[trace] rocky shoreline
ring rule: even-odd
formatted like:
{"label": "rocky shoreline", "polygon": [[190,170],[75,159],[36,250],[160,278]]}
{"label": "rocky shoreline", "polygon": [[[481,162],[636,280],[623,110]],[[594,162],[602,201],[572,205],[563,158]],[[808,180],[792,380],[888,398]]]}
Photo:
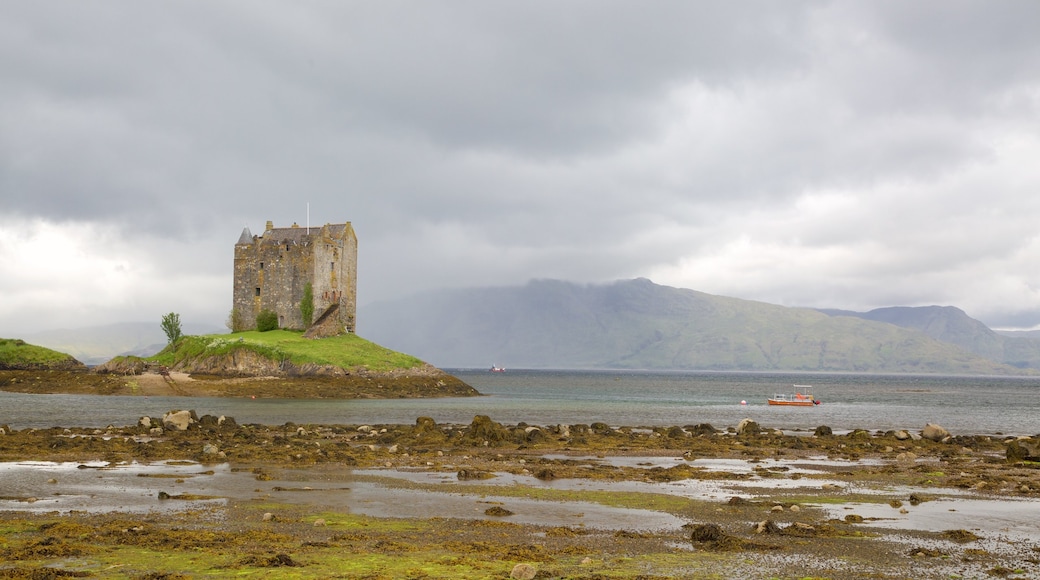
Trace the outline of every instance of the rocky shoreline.
{"label": "rocky shoreline", "polygon": [[354,372],[254,376],[198,374],[141,366],[119,367],[104,366],[91,370],[0,370],[0,391],[42,394],[144,395],[155,396],[287,398],[347,399],[366,398],[410,398],[480,396],[479,392],[459,379],[432,366],[381,373],[358,370]]}
{"label": "rocky shoreline", "polygon": [[[182,410],[107,429],[1,429],[0,461],[9,466],[25,460],[82,466],[97,480],[148,465],[154,471],[121,480],[118,485],[146,488],[148,512],[91,511],[91,498],[67,512],[46,507],[71,498],[77,471],[37,473],[27,466],[4,481],[38,478],[17,492],[0,493],[0,523],[9,531],[0,545],[0,578],[34,578],[76,574],[86,577],[188,578],[223,570],[235,574],[285,568],[298,577],[649,578],[1024,578],[1040,576],[1040,532],[1022,535],[972,519],[973,505],[999,506],[1034,514],[1040,505],[1040,441],[1036,437],[958,436],[929,425],[914,433],[854,431],[839,435],[823,425],[811,434],[788,435],[747,422],[733,426],[622,427],[605,425],[504,425],[479,415],[469,425],[439,424],[423,416],[413,425],[240,425],[233,419]],[[940,525],[908,525],[926,517],[939,519]]]}

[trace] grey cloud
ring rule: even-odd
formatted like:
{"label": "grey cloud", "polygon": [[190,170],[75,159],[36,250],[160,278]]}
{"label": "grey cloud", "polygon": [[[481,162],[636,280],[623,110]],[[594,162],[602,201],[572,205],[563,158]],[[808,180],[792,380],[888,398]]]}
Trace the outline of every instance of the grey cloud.
{"label": "grey cloud", "polygon": [[[739,238],[784,247],[794,225],[803,251],[877,244],[879,256],[851,256],[848,270],[880,282],[870,285],[855,276],[806,289],[768,272],[748,283],[750,296],[804,303],[806,293],[858,301],[925,300],[941,287],[885,289],[887,279],[918,269],[941,271],[1012,258],[1037,209],[1020,200],[1039,180],[1034,170],[1004,171],[1009,142],[1035,140],[1040,39],[1032,30],[1040,9],[1033,2],[522,2],[346,2],[291,5],[275,2],[54,4],[24,3],[5,6],[0,39],[0,214],[26,219],[108,223],[176,269],[217,277],[227,274],[231,245],[244,225],[258,232],[266,220],[304,223],[308,201],[315,222],[353,220],[361,241],[361,293],[374,296],[438,285],[513,283],[546,276],[596,281],[635,276],[716,250]],[[856,201],[847,215],[835,210],[817,223],[797,216],[807,196],[843,193]],[[1000,183],[978,183],[994,174],[972,172],[986,166],[1001,167]],[[407,254],[409,267],[394,267]]]}

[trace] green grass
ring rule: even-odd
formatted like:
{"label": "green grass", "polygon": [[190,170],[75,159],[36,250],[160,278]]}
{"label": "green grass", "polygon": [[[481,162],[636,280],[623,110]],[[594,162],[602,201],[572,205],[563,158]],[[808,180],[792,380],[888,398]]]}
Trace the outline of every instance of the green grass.
{"label": "green grass", "polygon": [[71,355],[27,343],[19,339],[0,339],[0,364],[13,365],[25,365],[48,364],[66,361],[71,359]]}
{"label": "green grass", "polygon": [[187,336],[150,358],[161,364],[172,365],[178,362],[202,357],[228,355],[242,349],[247,349],[275,361],[287,360],[297,365],[309,363],[321,365],[331,365],[349,369],[362,367],[374,372],[385,372],[397,369],[408,369],[422,366],[424,362],[415,357],[391,350],[352,334],[347,334],[315,340],[305,339],[300,333],[286,330],[277,330],[265,332],[250,331],[231,334]]}

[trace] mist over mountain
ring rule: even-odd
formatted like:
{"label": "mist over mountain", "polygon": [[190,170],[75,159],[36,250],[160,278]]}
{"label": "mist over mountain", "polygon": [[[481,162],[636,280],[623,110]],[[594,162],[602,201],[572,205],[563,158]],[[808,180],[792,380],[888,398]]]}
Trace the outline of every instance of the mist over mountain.
{"label": "mist over mountain", "polygon": [[934,311],[911,309],[876,310],[872,315],[780,306],[658,285],[644,278],[599,285],[582,285],[556,280],[535,280],[523,286],[444,290],[368,305],[359,315],[359,334],[389,348],[407,352],[442,367],[480,367],[494,364],[525,368],[577,368],[903,372],[990,374],[1017,373],[1019,368],[1040,366],[1040,355],[1031,357],[1026,338],[1020,348],[1011,348],[1003,338],[957,309]]}
{"label": "mist over mountain", "polygon": [[950,306],[926,306],[922,307],[888,307],[862,312],[823,309],[819,311],[835,316],[851,316],[863,319],[889,323],[905,328],[917,330],[934,339],[955,345],[967,351],[994,361],[1021,368],[1040,368],[1040,331],[994,331],[981,322],[970,317],[958,308]]}

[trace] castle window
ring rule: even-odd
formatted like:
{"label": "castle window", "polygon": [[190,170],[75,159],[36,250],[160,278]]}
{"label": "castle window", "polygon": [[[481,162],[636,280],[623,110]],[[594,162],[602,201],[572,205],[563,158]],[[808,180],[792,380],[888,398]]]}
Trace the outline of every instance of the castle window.
{"label": "castle window", "polygon": [[286,246],[286,252],[290,251],[290,244],[287,243]]}
{"label": "castle window", "polygon": [[334,270],[335,266],[335,262],[330,262],[330,270]]}
{"label": "castle window", "polygon": [[261,262],[259,264],[259,269],[262,270],[263,270],[264,266],[264,264],[265,263]]}
{"label": "castle window", "polygon": [[260,287],[256,287],[255,290],[255,296],[260,296],[261,294],[261,289]]}

